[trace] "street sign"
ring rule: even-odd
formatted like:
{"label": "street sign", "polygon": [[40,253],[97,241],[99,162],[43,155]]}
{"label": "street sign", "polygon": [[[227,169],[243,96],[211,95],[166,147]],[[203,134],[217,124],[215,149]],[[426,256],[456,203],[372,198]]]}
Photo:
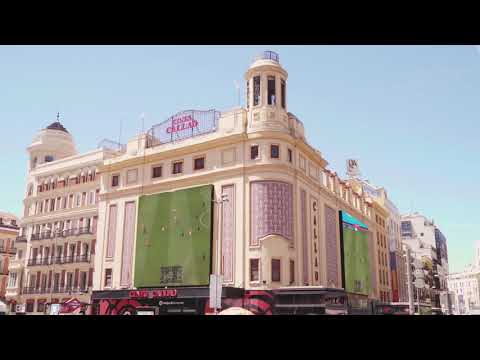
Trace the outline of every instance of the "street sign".
{"label": "street sign", "polygon": [[221,308],[221,303],[222,287],[223,277],[220,275],[211,274],[210,277],[210,283],[209,304],[210,308],[217,309]]}
{"label": "street sign", "polygon": [[424,288],[425,286],[425,281],[423,279],[417,278],[414,283],[415,287],[418,288]]}

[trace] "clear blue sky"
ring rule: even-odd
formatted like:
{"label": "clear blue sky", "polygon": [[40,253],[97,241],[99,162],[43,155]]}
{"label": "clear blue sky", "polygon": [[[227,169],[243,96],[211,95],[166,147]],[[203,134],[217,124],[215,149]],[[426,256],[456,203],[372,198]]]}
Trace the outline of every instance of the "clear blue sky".
{"label": "clear blue sky", "polygon": [[79,151],[91,150],[104,138],[119,139],[119,123],[123,121],[122,142],[141,130],[140,114],[145,113],[146,128],[184,109],[227,109],[236,105],[237,99],[234,80],[241,81],[243,102],[243,75],[254,55],[261,50],[270,49],[279,52],[281,63],[289,73],[288,88],[288,109],[304,122],[308,141],[322,152],[333,170],[344,176],[345,160],[349,157],[359,158],[363,175],[377,185],[385,186],[391,198],[403,213],[412,209],[433,218],[447,238],[451,272],[460,270],[473,259],[473,242],[480,239],[478,232],[480,195],[478,188],[480,169],[477,165],[480,110],[480,52],[472,46],[266,46],[0,46],[0,118],[2,138],[0,142],[2,185],[0,196],[0,209],[21,215],[27,165],[26,148],[38,130],[53,122],[58,110],[61,114],[61,121],[74,136]]}

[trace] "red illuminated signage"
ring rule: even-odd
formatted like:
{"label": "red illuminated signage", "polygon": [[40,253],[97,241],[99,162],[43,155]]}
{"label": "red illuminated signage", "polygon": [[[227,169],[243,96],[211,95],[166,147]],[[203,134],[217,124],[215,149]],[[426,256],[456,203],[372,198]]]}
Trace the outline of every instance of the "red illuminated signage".
{"label": "red illuminated signage", "polygon": [[166,132],[169,134],[177,132],[188,129],[197,128],[198,126],[198,121],[194,119],[191,115],[188,115],[180,117],[174,118],[171,121],[171,126],[166,129]]}
{"label": "red illuminated signage", "polygon": [[162,289],[160,290],[154,290],[150,291],[142,290],[133,290],[129,292],[129,297],[132,298],[167,298],[176,297],[177,295],[177,290],[175,289]]}

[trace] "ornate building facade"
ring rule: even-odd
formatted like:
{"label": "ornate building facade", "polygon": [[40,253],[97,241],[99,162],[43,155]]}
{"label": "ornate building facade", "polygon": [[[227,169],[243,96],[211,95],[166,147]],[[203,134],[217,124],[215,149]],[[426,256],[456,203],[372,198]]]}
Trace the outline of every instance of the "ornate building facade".
{"label": "ornate building facade", "polygon": [[[246,106],[219,114],[215,111],[187,111],[178,114],[128,142],[126,152],[105,160],[99,167],[100,184],[99,215],[92,300],[98,314],[134,313],[147,303],[143,300],[153,295],[142,290],[165,294],[163,283],[176,297],[176,302],[160,301],[163,307],[170,303],[176,312],[209,312],[208,303],[205,309],[198,309],[198,302],[187,308],[188,299],[195,291],[198,298],[208,297],[208,280],[196,278],[190,274],[189,265],[192,261],[204,261],[213,273],[222,273],[225,301],[238,295],[240,305],[264,313],[270,311],[263,291],[293,286],[342,288],[342,255],[340,245],[340,211],[346,211],[368,226],[370,233],[375,235],[377,226],[373,206],[362,193],[356,191],[327,168],[328,164],[321,153],[307,142],[303,123],[288,110],[287,74],[275,53],[265,52],[252,63],[246,73]],[[174,244],[181,246],[187,241],[192,241],[191,246],[200,246],[203,227],[211,229],[212,248],[191,252],[189,263],[161,263],[162,256],[176,257]],[[182,206],[180,200],[191,195],[185,191],[197,189],[202,195],[207,188],[212,188],[212,200],[200,200],[198,213],[193,202],[191,210]],[[365,306],[367,299],[379,299],[378,295],[388,287],[377,289],[377,278],[373,275],[370,293],[359,300]],[[156,212],[169,215],[169,219],[153,216]],[[375,238],[370,237],[369,249],[373,249]],[[385,275],[388,283],[388,258]],[[211,222],[203,216],[211,213]],[[150,257],[161,260],[150,263]],[[173,223],[178,233],[169,228]],[[209,250],[212,260],[208,266]]]}
{"label": "ornate building facade", "polygon": [[15,238],[17,237],[19,229],[18,224],[18,219],[15,215],[3,212],[0,212],[0,301],[5,301],[6,291],[8,284],[11,280],[12,274],[9,275],[9,266],[11,261],[15,259],[16,253],[15,246]]}

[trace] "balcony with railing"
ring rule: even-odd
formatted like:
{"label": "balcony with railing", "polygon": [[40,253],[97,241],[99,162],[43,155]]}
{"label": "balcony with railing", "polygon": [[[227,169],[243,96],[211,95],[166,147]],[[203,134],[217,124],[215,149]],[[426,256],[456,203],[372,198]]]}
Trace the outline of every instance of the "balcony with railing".
{"label": "balcony with railing", "polygon": [[50,231],[50,230],[39,233],[35,233],[31,235],[31,241],[36,241],[48,239],[61,238],[65,238],[74,236],[78,236],[88,234],[94,234],[97,230],[90,227],[80,227],[82,228],[72,229],[60,230]]}
{"label": "balcony with railing", "polygon": [[35,259],[29,259],[27,265],[28,267],[37,266],[45,266],[57,264],[60,265],[64,264],[81,263],[90,263],[91,259],[91,254],[83,254],[81,255],[61,256],[47,257]]}
{"label": "balcony with railing", "polygon": [[92,288],[85,285],[83,286],[55,286],[51,287],[23,287],[23,294],[27,294],[31,295],[38,294],[57,294],[66,293],[70,294],[75,293],[86,293]]}
{"label": "balcony with railing", "polygon": [[0,246],[0,254],[15,255],[16,253],[16,249],[14,248],[7,248],[3,246]]}
{"label": "balcony with railing", "polygon": [[27,238],[26,235],[22,235],[17,237],[16,238],[15,243],[25,243],[27,242]]}

